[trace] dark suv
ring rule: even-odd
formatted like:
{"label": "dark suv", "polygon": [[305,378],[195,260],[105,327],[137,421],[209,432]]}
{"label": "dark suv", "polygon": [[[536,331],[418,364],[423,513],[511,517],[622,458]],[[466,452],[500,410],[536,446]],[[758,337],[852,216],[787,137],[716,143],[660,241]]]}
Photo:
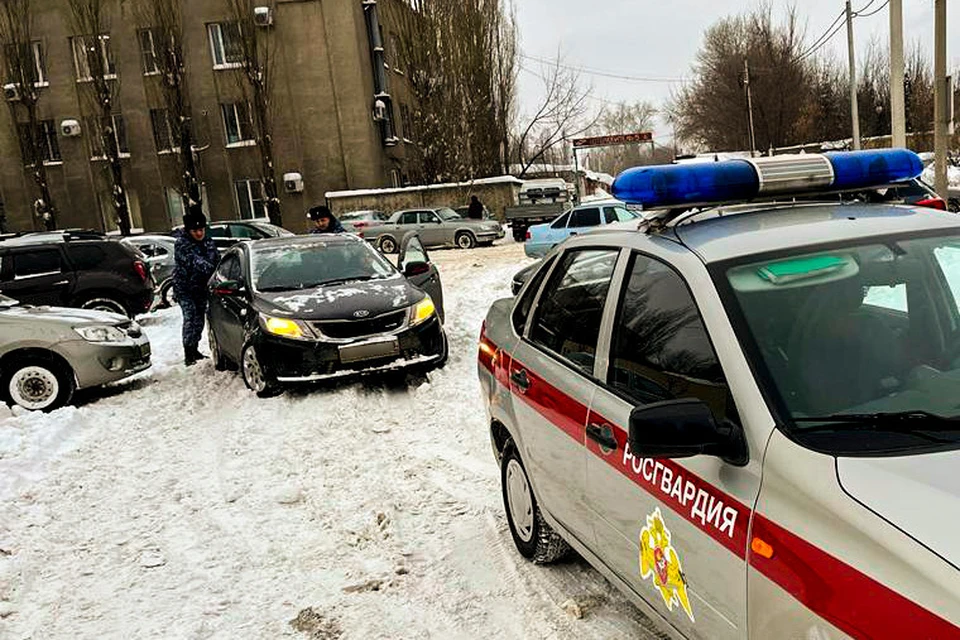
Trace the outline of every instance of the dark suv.
{"label": "dark suv", "polygon": [[65,232],[30,233],[0,241],[0,292],[25,304],[61,306],[109,311],[131,317],[149,310],[154,299],[154,284],[149,269],[136,249],[96,232]]}

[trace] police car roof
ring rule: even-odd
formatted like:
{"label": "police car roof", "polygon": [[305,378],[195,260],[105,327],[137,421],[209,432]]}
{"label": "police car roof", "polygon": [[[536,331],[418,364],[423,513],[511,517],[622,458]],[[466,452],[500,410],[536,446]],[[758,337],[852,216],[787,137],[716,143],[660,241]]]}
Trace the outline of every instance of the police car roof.
{"label": "police car roof", "polygon": [[895,205],[861,204],[801,204],[790,204],[751,208],[748,213],[743,207],[710,209],[679,223],[674,229],[677,238],[708,263],[721,261],[757,254],[823,244],[827,242],[841,242],[922,231],[941,230],[946,234],[960,232],[960,216],[929,208]]}
{"label": "police car roof", "polygon": [[317,234],[273,237],[255,240],[246,244],[255,250],[266,249],[273,249],[288,246],[305,246],[323,244],[367,244],[364,240],[353,234],[345,233],[330,233],[328,234]]}

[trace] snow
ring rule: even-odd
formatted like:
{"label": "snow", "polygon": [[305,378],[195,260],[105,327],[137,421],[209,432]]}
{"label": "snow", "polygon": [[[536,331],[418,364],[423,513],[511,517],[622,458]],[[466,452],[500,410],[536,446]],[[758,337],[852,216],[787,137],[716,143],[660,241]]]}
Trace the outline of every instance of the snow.
{"label": "snow", "polygon": [[[948,165],[947,170],[948,182],[950,189],[960,189],[960,167]],[[935,166],[931,163],[924,171],[921,177],[924,182],[931,186],[935,184]]]}
{"label": "snow", "polygon": [[490,301],[508,295],[511,276],[528,263],[521,246],[507,239],[490,248],[432,253],[443,276],[451,354],[447,367],[424,378],[299,388],[271,400],[256,399],[233,373],[215,373],[208,360],[187,370],[181,365],[179,310],[150,314],[142,323],[154,347],[155,365],[134,379],[78,397],[78,405],[47,415],[0,410],[0,638],[141,638],[576,638],[653,637],[649,622],[601,576],[577,557],[546,568],[529,564],[515,551],[503,513],[498,470],[492,454],[476,374],[476,339]]}

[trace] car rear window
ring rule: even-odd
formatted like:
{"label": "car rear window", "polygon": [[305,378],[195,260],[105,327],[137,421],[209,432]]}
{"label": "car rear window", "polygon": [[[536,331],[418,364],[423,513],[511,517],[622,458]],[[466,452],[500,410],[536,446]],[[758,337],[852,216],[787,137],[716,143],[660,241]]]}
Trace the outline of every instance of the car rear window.
{"label": "car rear window", "polygon": [[106,258],[106,254],[103,249],[95,245],[70,245],[68,249],[69,258],[75,269],[80,270],[88,270],[95,269],[104,262]]}

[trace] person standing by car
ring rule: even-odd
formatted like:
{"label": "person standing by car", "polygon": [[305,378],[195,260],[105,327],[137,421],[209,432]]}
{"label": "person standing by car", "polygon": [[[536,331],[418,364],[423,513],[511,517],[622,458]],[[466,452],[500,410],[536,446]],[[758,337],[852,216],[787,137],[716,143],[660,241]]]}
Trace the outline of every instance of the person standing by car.
{"label": "person standing by car", "polygon": [[473,195],[468,209],[468,219],[483,220],[484,206],[476,195]]}
{"label": "person standing by car", "polygon": [[310,209],[307,216],[310,220],[314,222],[314,228],[310,230],[309,234],[345,233],[345,229],[338,219],[332,213],[327,206],[320,205]]}
{"label": "person standing by car", "polygon": [[189,366],[206,357],[199,352],[198,346],[203,331],[207,306],[207,283],[215,270],[220,257],[213,239],[206,235],[207,218],[201,213],[188,213],[183,219],[184,227],[177,235],[175,247],[175,265],[173,275],[173,288],[183,315],[182,338],[185,364]]}

